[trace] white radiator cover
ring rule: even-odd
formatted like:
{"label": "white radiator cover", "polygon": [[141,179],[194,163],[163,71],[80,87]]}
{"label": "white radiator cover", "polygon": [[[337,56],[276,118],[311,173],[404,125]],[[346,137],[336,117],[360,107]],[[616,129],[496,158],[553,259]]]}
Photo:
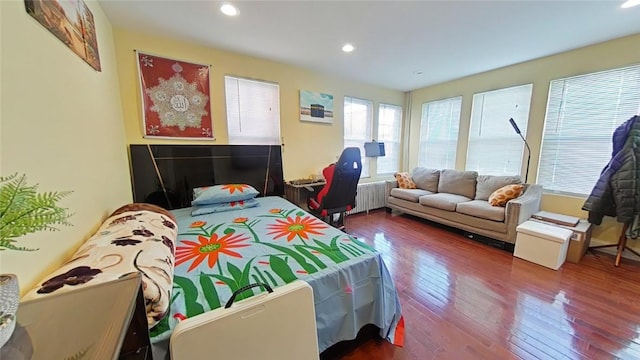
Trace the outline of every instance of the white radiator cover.
{"label": "white radiator cover", "polygon": [[353,214],[381,208],[386,205],[385,193],[386,189],[386,182],[381,181],[379,182],[374,182],[358,184],[356,199],[356,207],[347,213],[349,214]]}

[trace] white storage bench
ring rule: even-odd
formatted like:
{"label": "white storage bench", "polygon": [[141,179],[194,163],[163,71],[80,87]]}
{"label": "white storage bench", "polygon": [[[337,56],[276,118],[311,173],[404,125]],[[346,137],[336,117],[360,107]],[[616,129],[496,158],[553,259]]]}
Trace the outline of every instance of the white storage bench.
{"label": "white storage bench", "polygon": [[560,268],[565,261],[569,244],[570,238],[573,232],[570,230],[530,220],[521,224],[516,228],[517,234],[515,247],[513,256],[556,270]]}

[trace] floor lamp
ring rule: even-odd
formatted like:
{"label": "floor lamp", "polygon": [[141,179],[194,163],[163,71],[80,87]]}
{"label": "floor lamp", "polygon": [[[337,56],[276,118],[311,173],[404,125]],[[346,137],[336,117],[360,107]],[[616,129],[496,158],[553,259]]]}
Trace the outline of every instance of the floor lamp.
{"label": "floor lamp", "polygon": [[530,148],[526,140],[521,133],[521,132],[519,128],[512,117],[511,119],[510,117],[509,121],[511,125],[517,134],[521,137],[525,144],[527,148],[528,157],[527,162],[525,179],[525,183],[528,183],[528,176],[530,161],[531,156],[530,149]]}

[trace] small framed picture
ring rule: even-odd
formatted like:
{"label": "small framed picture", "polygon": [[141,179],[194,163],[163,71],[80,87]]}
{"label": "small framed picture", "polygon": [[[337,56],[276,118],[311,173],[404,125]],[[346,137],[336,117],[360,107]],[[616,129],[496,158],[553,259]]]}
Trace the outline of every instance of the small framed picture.
{"label": "small framed picture", "polygon": [[333,95],[304,90],[300,90],[300,120],[303,121],[333,124]]}
{"label": "small framed picture", "polygon": [[85,3],[80,0],[54,1],[45,1],[25,0],[26,11],[42,25],[97,71],[101,71],[101,69],[94,18],[91,12]]}

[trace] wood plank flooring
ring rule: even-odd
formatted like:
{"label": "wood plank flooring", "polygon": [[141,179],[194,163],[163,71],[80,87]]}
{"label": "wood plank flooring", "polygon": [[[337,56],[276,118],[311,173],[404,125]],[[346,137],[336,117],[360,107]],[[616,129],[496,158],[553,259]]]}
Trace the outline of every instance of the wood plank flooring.
{"label": "wood plank flooring", "polygon": [[357,346],[323,354],[322,358],[350,360],[365,359],[572,359],[640,359],[640,264],[624,259],[618,268],[614,267],[613,257],[602,253],[587,253],[579,264],[565,263],[560,270],[555,271],[514,257],[508,252],[468,239],[459,232],[414,217],[377,211],[347,217],[347,231],[374,246],[381,252],[398,290],[405,320],[405,345],[401,348],[375,337],[360,341]]}

